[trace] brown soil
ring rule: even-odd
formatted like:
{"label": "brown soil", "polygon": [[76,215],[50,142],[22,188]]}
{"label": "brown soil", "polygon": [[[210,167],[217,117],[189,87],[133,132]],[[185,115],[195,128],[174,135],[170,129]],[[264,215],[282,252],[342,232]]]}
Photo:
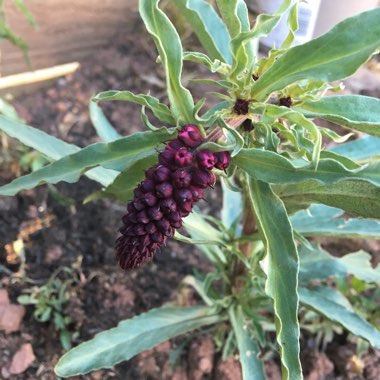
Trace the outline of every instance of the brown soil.
{"label": "brown soil", "polygon": [[[78,281],[70,290],[71,297],[65,308],[65,313],[74,319],[69,329],[80,333],[73,343],[77,344],[92,337],[96,333],[116,325],[120,321],[176,299],[176,289],[184,275],[199,271],[207,271],[210,267],[198,251],[186,245],[172,241],[155,258],[153,262],[134,272],[122,272],[115,263],[113,246],[125,207],[115,202],[100,201],[83,205],[82,201],[90,192],[100,189],[98,185],[84,178],[74,185],[62,183],[56,187],[62,194],[74,200],[69,207],[58,202],[45,186],[29,191],[25,191],[13,198],[0,198],[0,259],[7,272],[0,271],[0,287],[7,289],[12,302],[34,284],[43,284],[57,267],[76,267],[74,276]],[[20,114],[27,122],[69,142],[84,146],[98,140],[89,120],[88,103],[92,94],[109,89],[126,89],[140,93],[150,92],[161,99],[164,95],[163,76],[155,61],[156,54],[141,24],[136,22],[127,33],[123,31],[113,43],[82,63],[80,69],[72,75],[58,80],[49,87],[18,98],[15,104]],[[186,341],[182,337],[163,344],[109,370],[102,370],[75,379],[115,379],[238,380],[241,376],[239,365],[235,357],[222,362],[221,354],[216,348],[211,332]],[[29,305],[20,330],[11,334],[0,333],[0,378],[55,380],[53,368],[63,351],[60,345],[58,335],[52,324],[35,322],[32,309]],[[380,379],[380,351],[370,351],[362,360],[365,366],[354,365],[355,351],[345,336],[338,336],[325,352],[319,352],[312,337],[303,340],[302,359],[306,378],[310,380],[335,379]],[[122,134],[129,134],[141,128],[139,107],[125,103],[105,103],[103,108],[111,121]],[[10,375],[8,370],[14,354],[24,343],[32,343],[36,359],[28,370],[18,375]],[[21,262],[11,260],[10,252],[5,249],[6,244],[14,242],[22,230],[25,249],[25,275],[17,277]],[[266,368],[269,379],[281,379],[277,356],[268,357]],[[174,368],[168,363],[169,352],[186,342]],[[0,183],[7,183],[14,175],[10,167],[3,167],[0,173]],[[218,208],[215,192],[204,209]],[[187,302],[194,302],[195,295],[189,294]],[[202,98],[202,92],[197,91],[196,100]]]}

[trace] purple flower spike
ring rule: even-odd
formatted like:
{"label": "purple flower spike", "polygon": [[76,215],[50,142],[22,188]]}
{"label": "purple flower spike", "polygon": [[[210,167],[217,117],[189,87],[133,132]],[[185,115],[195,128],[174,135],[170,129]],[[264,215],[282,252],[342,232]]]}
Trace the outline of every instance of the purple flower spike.
{"label": "purple flower spike", "polygon": [[224,170],[228,165],[230,160],[229,152],[212,153],[208,150],[195,152],[195,148],[205,141],[202,137],[197,126],[193,125],[186,125],[180,131],[177,139],[170,141],[159,155],[158,159],[159,163],[148,169],[145,173],[145,178],[134,191],[134,198],[127,206],[127,214],[122,217],[123,226],[119,230],[121,235],[116,242],[116,256],[122,269],[133,269],[152,259],[156,251],[165,244],[168,238],[174,236],[174,230],[180,228],[183,223],[183,218],[190,214],[196,201],[204,198],[204,189],[215,185],[215,175],[211,171],[213,167]]}

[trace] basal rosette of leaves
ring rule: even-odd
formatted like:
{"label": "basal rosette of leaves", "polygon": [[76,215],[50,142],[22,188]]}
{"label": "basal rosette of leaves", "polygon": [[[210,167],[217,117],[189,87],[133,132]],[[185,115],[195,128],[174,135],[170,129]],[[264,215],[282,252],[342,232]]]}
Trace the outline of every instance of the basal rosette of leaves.
{"label": "basal rosette of leaves", "polygon": [[[166,78],[167,104],[151,95],[111,90],[94,96],[89,106],[92,122],[103,142],[80,148],[45,134],[37,129],[0,117],[0,129],[46,155],[52,163],[0,188],[0,194],[9,196],[44,183],[75,182],[83,174],[101,184],[101,190],[87,197],[87,202],[105,197],[127,203],[117,247],[118,259],[124,268],[133,268],[152,258],[154,252],[170,238],[197,245],[214,267],[213,272],[185,277],[182,285],[194,288],[203,300],[203,305],[191,307],[161,307],[122,322],[117,327],[103,332],[65,354],[57,364],[56,373],[62,378],[110,367],[168,339],[211,324],[216,335],[228,321],[231,330],[224,340],[223,358],[239,352],[243,379],[264,379],[263,353],[274,347],[268,332],[276,331],[276,354],[281,358],[283,379],[297,380],[303,378],[299,355],[300,324],[310,325],[297,310],[310,309],[380,349],[380,332],[357,313],[347,297],[331,283],[352,277],[373,286],[380,284],[380,268],[371,267],[369,254],[361,251],[336,259],[317,245],[308,241],[309,237],[357,237],[380,239],[380,99],[356,95],[339,95],[339,81],[351,75],[380,48],[380,7],[342,21],[326,34],[300,46],[291,47],[297,27],[297,0],[285,0],[274,15],[259,15],[252,25],[244,0],[217,0],[212,4],[205,0],[173,0],[174,4],[192,27],[204,51],[184,51],[178,33],[167,15],[160,9],[158,0],[140,0],[139,7],[141,17],[156,46]],[[142,106],[141,118],[146,131],[123,137],[111,125],[101,111],[100,103],[113,100],[133,102]],[[183,66],[188,60],[206,66],[211,76],[194,80],[218,87],[196,103],[182,80]],[[223,190],[220,220],[193,210],[194,202],[199,200],[205,187],[213,184],[218,176]],[[272,31],[287,11],[289,33],[283,44],[261,58],[257,56],[258,40]],[[347,128],[347,135],[341,135],[316,123],[318,117]],[[195,135],[193,146],[182,139],[190,124]],[[225,166],[217,167],[215,157],[231,157]],[[210,96],[222,98],[219,104],[210,108],[207,101]],[[325,149],[321,139],[335,141],[335,148]],[[355,131],[368,135],[347,141]],[[155,126],[145,109],[155,116]]]}

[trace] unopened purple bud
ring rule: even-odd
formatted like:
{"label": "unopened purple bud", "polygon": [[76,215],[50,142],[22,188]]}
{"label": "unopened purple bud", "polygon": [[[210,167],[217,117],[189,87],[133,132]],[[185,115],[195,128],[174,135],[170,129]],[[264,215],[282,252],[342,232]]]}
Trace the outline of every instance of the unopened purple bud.
{"label": "unopened purple bud", "polygon": [[136,213],[132,212],[134,213],[129,213],[123,216],[122,219],[122,220],[124,224],[137,223],[137,217]]}
{"label": "unopened purple bud", "polygon": [[185,125],[181,130],[178,135],[178,139],[183,143],[188,146],[193,148],[201,144],[202,140],[202,137],[200,132],[197,126],[195,125]]}
{"label": "unopened purple bud", "polygon": [[146,178],[152,180],[156,171],[158,165],[154,165],[154,166],[150,168],[145,172]]}
{"label": "unopened purple bud", "polygon": [[165,239],[165,236],[160,232],[158,231],[150,235],[152,241],[159,244],[163,243]]}
{"label": "unopened purple bud", "polygon": [[162,219],[163,215],[163,213],[159,210],[160,209],[156,207],[152,207],[148,209],[148,214],[152,221],[153,220],[158,220]]}
{"label": "unopened purple bud", "polygon": [[141,190],[145,193],[152,192],[154,191],[155,187],[155,183],[154,181],[150,179],[145,179],[140,185]]}
{"label": "unopened purple bud", "polygon": [[133,205],[137,211],[140,211],[144,209],[145,207],[145,206],[142,200],[138,199],[134,201],[133,200]]}
{"label": "unopened purple bud", "polygon": [[160,206],[161,210],[165,213],[170,213],[176,211],[177,207],[176,202],[171,198],[165,198],[167,199],[163,199],[160,203]]}
{"label": "unopened purple bud", "polygon": [[139,198],[143,196],[143,192],[142,191],[139,187],[134,190],[134,194],[135,198]]}
{"label": "unopened purple bud", "polygon": [[160,164],[163,165],[167,166],[171,166],[175,155],[176,151],[173,150],[167,147],[166,146],[165,150],[160,153],[158,159]]}
{"label": "unopened purple bud", "polygon": [[156,224],[158,228],[164,235],[169,237],[173,236],[174,231],[170,224],[170,222],[166,219],[162,219],[156,222]]}
{"label": "unopened purple bud", "polygon": [[205,169],[210,170],[214,167],[215,163],[214,153],[209,150],[202,150],[204,151],[200,151],[197,155],[197,159],[199,166],[200,167]]}
{"label": "unopened purple bud", "polygon": [[181,203],[179,206],[181,212],[185,213],[189,213],[191,212],[193,207],[193,203],[191,201],[188,201]]}
{"label": "unopened purple bud", "polygon": [[135,206],[134,208],[133,202],[129,202],[127,206],[127,209],[128,213],[132,213],[136,211]]}
{"label": "unopened purple bud", "polygon": [[214,153],[215,161],[215,167],[221,170],[224,170],[229,166],[230,162],[230,153],[225,151],[223,152],[216,152]]}
{"label": "unopened purple bud", "polygon": [[190,185],[191,181],[191,175],[186,169],[180,168],[181,169],[177,169],[173,174],[172,177],[174,185],[178,188],[188,187]]}
{"label": "unopened purple bud", "polygon": [[169,198],[172,196],[173,192],[173,188],[171,184],[167,182],[164,182],[156,186],[156,195],[160,198]]}
{"label": "unopened purple bud", "polygon": [[213,186],[215,183],[215,176],[212,172],[199,169],[193,173],[192,179],[193,183],[201,188],[205,188],[208,186]]}
{"label": "unopened purple bud", "polygon": [[151,193],[147,193],[143,196],[142,200],[143,199],[147,206],[154,206],[156,204],[157,200],[156,196],[155,196]]}
{"label": "unopened purple bud", "polygon": [[181,227],[182,225],[182,218],[179,212],[174,212],[169,214],[168,213],[167,217],[172,227],[177,229]]}
{"label": "unopened purple bud", "polygon": [[158,182],[163,182],[167,181],[170,177],[171,172],[170,169],[162,165],[160,165],[156,170],[153,176],[154,179]]}
{"label": "unopened purple bud", "polygon": [[167,144],[167,148],[173,150],[173,151],[177,151],[182,148],[184,147],[184,146],[180,140],[176,139],[171,141]]}
{"label": "unopened purple bud", "polygon": [[149,223],[150,220],[145,210],[141,211],[136,215],[137,222],[145,224]]}
{"label": "unopened purple bud", "polygon": [[195,202],[199,200],[204,198],[204,190],[196,186],[190,186],[189,189],[192,193],[192,197]]}
{"label": "unopened purple bud", "polygon": [[188,166],[191,165],[193,158],[193,156],[191,152],[186,148],[180,148],[176,153],[174,157],[174,163],[179,166],[182,167]]}
{"label": "unopened purple bud", "polygon": [[155,224],[152,222],[148,223],[145,227],[145,229],[148,234],[152,234],[156,232],[157,232],[157,228]]}
{"label": "unopened purple bud", "polygon": [[141,225],[136,225],[135,227],[134,225],[133,231],[135,235],[139,236],[146,235],[146,231],[144,227]]}
{"label": "unopened purple bud", "polygon": [[188,189],[181,189],[175,193],[177,200],[178,198],[179,203],[183,203],[185,202],[192,201],[193,199],[192,192]]}

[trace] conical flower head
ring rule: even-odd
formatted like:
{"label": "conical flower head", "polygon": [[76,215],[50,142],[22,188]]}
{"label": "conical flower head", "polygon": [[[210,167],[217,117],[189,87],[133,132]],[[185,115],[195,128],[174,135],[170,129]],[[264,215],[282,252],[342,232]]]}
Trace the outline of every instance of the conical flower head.
{"label": "conical flower head", "polygon": [[156,251],[165,244],[168,238],[174,236],[174,231],[182,226],[182,218],[187,216],[192,211],[194,203],[204,198],[204,189],[211,187],[215,184],[215,174],[211,171],[213,167],[225,169],[229,162],[229,155],[225,152],[213,153],[208,150],[195,151],[204,141],[198,127],[194,125],[186,125],[180,131],[177,139],[170,141],[163,151],[159,153],[158,163],[145,172],[145,178],[137,187],[134,192],[134,198],[127,204],[127,214],[122,217],[123,226],[119,229],[121,235],[116,242],[116,256],[122,269],[133,269],[152,259]]}

